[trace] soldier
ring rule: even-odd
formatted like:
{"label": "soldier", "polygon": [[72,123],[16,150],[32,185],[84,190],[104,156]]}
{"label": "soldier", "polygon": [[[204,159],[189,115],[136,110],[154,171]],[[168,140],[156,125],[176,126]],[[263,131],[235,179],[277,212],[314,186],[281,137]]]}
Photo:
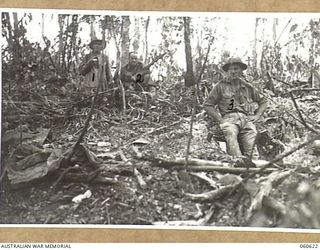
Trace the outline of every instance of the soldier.
{"label": "soldier", "polygon": [[[243,78],[243,71],[247,69],[247,65],[242,62],[239,58],[230,58],[226,64],[222,67],[227,73],[228,77],[217,83],[211,91],[204,104],[205,109],[208,115],[213,118],[216,123],[218,123],[223,133],[226,140],[228,154],[239,157],[243,155],[248,157],[252,157],[252,152],[254,148],[257,134],[255,123],[262,115],[266,109],[267,105],[267,101],[266,98],[261,96],[255,88]],[[258,104],[258,108],[256,110],[256,103]]]}
{"label": "soldier", "polygon": [[138,61],[138,56],[136,52],[130,52],[129,57],[129,63],[123,67],[122,66],[121,71],[120,78],[123,83],[125,89],[127,90],[131,90],[139,92],[145,91],[150,93],[152,97],[154,96],[155,88],[155,87],[151,79],[150,74],[151,73],[149,68],[145,68],[144,64],[142,62]]}
{"label": "soldier", "polygon": [[110,83],[111,83],[112,77],[108,59],[108,57],[101,52],[107,46],[104,40],[94,39],[90,42],[89,46],[92,50],[90,54],[87,54],[82,62],[79,67],[80,74],[84,77],[84,87],[87,93],[91,93],[95,87],[97,87],[99,83],[99,75],[100,77],[99,71],[101,68],[102,63],[104,63],[104,71],[102,77],[103,81],[100,90],[105,90]]}

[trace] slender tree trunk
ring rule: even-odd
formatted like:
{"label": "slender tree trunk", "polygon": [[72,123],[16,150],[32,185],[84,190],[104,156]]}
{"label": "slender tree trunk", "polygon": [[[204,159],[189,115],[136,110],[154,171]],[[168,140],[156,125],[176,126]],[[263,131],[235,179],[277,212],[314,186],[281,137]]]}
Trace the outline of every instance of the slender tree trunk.
{"label": "slender tree trunk", "polygon": [[272,26],[273,30],[273,34],[272,32],[273,37],[273,41],[275,45],[277,38],[277,32],[278,18],[274,18],[273,21],[273,28]]}
{"label": "slender tree trunk", "polygon": [[43,38],[44,36],[44,13],[42,14],[41,25],[41,32]]}
{"label": "slender tree trunk", "polygon": [[121,64],[124,65],[125,65],[128,60],[129,56],[130,42],[129,32],[130,26],[130,20],[129,16],[122,16],[123,32],[122,31],[121,48]]}
{"label": "slender tree trunk", "polygon": [[144,49],[145,53],[145,62],[147,65],[148,61],[148,52],[149,54],[148,49],[148,32],[150,20],[150,16],[149,15],[145,22],[145,51]]}
{"label": "slender tree trunk", "polygon": [[60,14],[58,17],[59,31],[59,48],[58,52],[57,57],[58,66],[61,67],[62,63],[62,59],[63,47],[64,43],[63,42],[63,34],[64,20],[64,16]]}
{"label": "slender tree trunk", "polygon": [[[75,57],[76,60],[77,58],[78,51],[77,47],[76,42],[78,31],[78,15],[72,15],[72,21],[71,25],[72,25],[70,41],[70,48],[68,52],[68,72],[70,72],[70,68],[73,63],[74,63],[73,57]],[[77,60],[76,61],[77,63]]]}
{"label": "slender tree trunk", "polygon": [[252,64],[253,69],[256,71],[257,65],[257,31],[259,23],[259,18],[256,18],[255,24],[254,37],[253,53]]}
{"label": "slender tree trunk", "polygon": [[310,44],[310,55],[309,57],[310,73],[311,87],[313,88],[315,87],[314,80],[314,71],[315,53],[315,43],[314,34],[315,30],[314,27],[314,23],[312,19],[310,22],[311,39]]}
{"label": "slender tree trunk", "polygon": [[132,42],[133,49],[134,51],[138,51],[140,46],[140,17],[135,17],[134,20],[134,31],[133,44]]}
{"label": "slender tree trunk", "polygon": [[195,84],[195,80],[193,71],[193,67],[192,54],[190,36],[190,24],[191,18],[189,17],[185,17],[183,18],[184,22],[184,36],[185,46],[186,62],[185,86],[192,86]]}
{"label": "slender tree trunk", "polygon": [[265,24],[267,21],[267,19],[263,19],[262,35],[262,48],[261,53],[260,64],[260,68],[261,72],[264,72],[263,61],[265,50],[266,43],[265,40],[266,40],[265,37]]}
{"label": "slender tree trunk", "polygon": [[66,24],[66,28],[65,35],[63,40],[63,44],[62,59],[62,69],[65,70],[67,69],[67,61],[66,63],[67,57],[67,52],[70,48],[69,36],[68,37],[69,32],[68,31],[69,25],[69,21],[70,15],[67,15],[64,20],[65,20]]}
{"label": "slender tree trunk", "polygon": [[13,37],[12,42],[13,40],[12,48],[13,62],[16,67],[16,72],[15,76],[18,81],[23,77],[20,72],[21,64],[21,56],[22,48],[20,44],[20,31],[18,23],[19,23],[17,13],[13,12],[15,13],[12,13],[13,17],[13,26],[14,28],[12,33],[13,35]]}

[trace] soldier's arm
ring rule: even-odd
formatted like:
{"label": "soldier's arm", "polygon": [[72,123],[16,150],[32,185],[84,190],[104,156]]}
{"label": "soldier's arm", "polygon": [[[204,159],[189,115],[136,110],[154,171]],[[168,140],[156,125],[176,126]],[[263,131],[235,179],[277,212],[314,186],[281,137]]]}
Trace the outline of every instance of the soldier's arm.
{"label": "soldier's arm", "polygon": [[266,97],[261,95],[257,90],[253,89],[253,100],[257,102],[259,106],[255,114],[256,116],[261,117],[267,108],[267,99]]}
{"label": "soldier's arm", "polygon": [[128,82],[133,81],[133,77],[132,73],[126,70],[124,66],[122,69],[121,67],[120,77],[121,81],[126,82]]}
{"label": "soldier's arm", "polygon": [[110,66],[108,57],[106,57],[106,61],[105,65],[106,69],[105,68],[106,78],[106,79],[109,84],[112,80],[112,76]]}
{"label": "soldier's arm", "polygon": [[90,56],[88,55],[86,55],[84,59],[81,63],[79,67],[79,71],[81,75],[85,76],[91,69],[91,64],[89,62]]}
{"label": "soldier's arm", "polygon": [[219,100],[219,88],[217,84],[211,91],[204,104],[204,108],[208,115],[214,119],[217,123],[221,123],[222,121],[222,117],[216,106]]}

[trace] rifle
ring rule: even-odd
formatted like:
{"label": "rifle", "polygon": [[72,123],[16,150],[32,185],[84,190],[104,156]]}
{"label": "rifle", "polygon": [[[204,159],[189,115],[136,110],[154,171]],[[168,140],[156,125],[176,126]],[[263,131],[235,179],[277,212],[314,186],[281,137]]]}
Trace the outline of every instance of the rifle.
{"label": "rifle", "polygon": [[142,83],[144,79],[143,80],[143,76],[149,72],[150,67],[156,63],[158,61],[164,57],[168,52],[165,52],[160,55],[155,57],[150,63],[146,65],[140,70],[134,74],[136,81],[136,82],[141,83]]}

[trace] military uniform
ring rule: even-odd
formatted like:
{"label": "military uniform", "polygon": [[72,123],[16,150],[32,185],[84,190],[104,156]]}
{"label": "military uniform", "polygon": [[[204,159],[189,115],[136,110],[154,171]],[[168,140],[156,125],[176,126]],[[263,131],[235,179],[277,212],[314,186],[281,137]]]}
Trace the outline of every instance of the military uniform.
{"label": "military uniform", "polygon": [[[104,67],[103,79],[101,89],[102,91],[107,89],[108,83],[110,83],[112,79],[111,71],[110,68],[108,59],[107,55],[90,53],[91,54],[86,55],[79,67],[79,71],[82,76],[84,76],[83,87],[89,92],[91,92],[94,88],[98,86],[99,82],[99,65],[105,64]],[[96,63],[88,62],[92,59],[96,59]]]}
{"label": "military uniform", "polygon": [[[106,46],[106,41],[94,38],[91,41],[88,46],[92,50],[90,54],[87,54],[81,63],[79,67],[79,71],[82,76],[84,76],[83,87],[87,93],[92,93],[94,89],[99,86],[99,82],[102,76],[102,85],[99,90],[107,90],[108,84],[112,81],[112,77],[109,62],[108,57],[101,52]],[[104,63],[104,71],[101,77],[100,73],[101,67]]]}
{"label": "military uniform", "polygon": [[262,97],[250,84],[239,79],[237,83],[231,83],[231,81],[223,80],[216,84],[205,101],[204,106],[217,106],[222,118],[220,125],[220,127],[225,137],[227,145],[227,150],[230,155],[241,156],[243,155],[250,156],[254,147],[257,134],[256,125],[248,119],[249,114],[253,116],[258,104],[259,106],[267,102],[266,98]]}
{"label": "military uniform", "polygon": [[145,91],[150,91],[150,89],[155,86],[154,85],[150,77],[150,73],[151,73],[149,69],[144,69],[145,65],[141,62],[137,62],[136,65],[132,65],[128,64],[121,68],[121,71],[120,78],[123,83],[125,89],[133,90],[136,91],[140,92]]}

